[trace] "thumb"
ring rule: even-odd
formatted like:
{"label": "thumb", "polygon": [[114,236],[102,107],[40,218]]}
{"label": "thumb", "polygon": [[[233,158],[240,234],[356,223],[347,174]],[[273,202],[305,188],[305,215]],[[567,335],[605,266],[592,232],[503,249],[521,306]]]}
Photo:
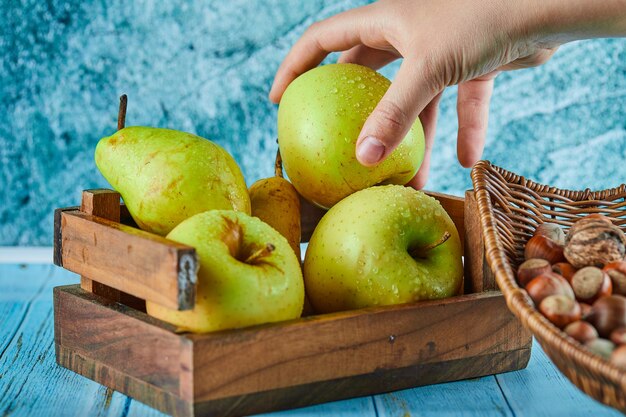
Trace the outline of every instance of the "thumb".
{"label": "thumb", "polygon": [[426,105],[440,92],[434,87],[435,83],[428,79],[426,72],[421,72],[416,62],[405,59],[401,66],[393,83],[365,122],[357,141],[356,154],[357,159],[363,166],[373,166],[384,160],[403,140],[417,117]]}

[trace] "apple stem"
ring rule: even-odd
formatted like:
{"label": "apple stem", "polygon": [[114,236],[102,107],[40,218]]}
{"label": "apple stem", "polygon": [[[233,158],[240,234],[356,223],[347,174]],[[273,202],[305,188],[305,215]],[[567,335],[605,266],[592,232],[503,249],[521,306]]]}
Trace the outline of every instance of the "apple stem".
{"label": "apple stem", "polygon": [[447,241],[452,235],[446,230],[443,235],[436,241],[425,246],[417,247],[410,251],[410,255],[415,258],[418,257],[422,257],[424,253],[429,251],[439,246]]}
{"label": "apple stem", "polygon": [[128,95],[124,94],[120,97],[120,101],[118,113],[118,118],[117,127],[119,131],[125,127],[125,122],[127,106],[127,96]]}
{"label": "apple stem", "polygon": [[282,161],[281,153],[280,152],[280,148],[278,148],[277,151],[275,161],[275,176],[281,178],[283,178]]}
{"label": "apple stem", "polygon": [[252,253],[243,263],[250,264],[254,263],[257,260],[261,258],[265,257],[269,255],[275,250],[275,246],[271,243],[267,243],[264,247]]}

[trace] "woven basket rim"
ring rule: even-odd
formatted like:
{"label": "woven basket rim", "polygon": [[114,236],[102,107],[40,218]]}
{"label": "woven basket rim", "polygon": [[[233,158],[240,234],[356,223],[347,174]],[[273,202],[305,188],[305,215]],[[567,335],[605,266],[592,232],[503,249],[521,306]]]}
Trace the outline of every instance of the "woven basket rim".
{"label": "woven basket rim", "polygon": [[574,201],[587,200],[603,200],[609,197],[626,193],[626,183],[612,188],[600,190],[592,190],[588,187],[583,190],[574,190],[559,188],[558,187],[544,184],[530,180],[523,176],[514,173],[498,166],[494,165],[489,161],[485,160],[481,160],[475,164],[472,171],[477,170],[491,169],[499,174],[509,183],[515,183],[530,189],[536,192],[553,194],[561,196]]}
{"label": "woven basket rim", "polygon": [[[564,374],[582,390],[591,395],[589,385],[573,378],[561,367],[565,366],[555,361],[551,354],[557,354],[567,357],[575,367],[581,368],[602,385],[602,391],[609,390],[603,385],[608,382],[619,388],[622,392],[626,391],[626,372],[580,346],[575,340],[565,335],[539,312],[525,290],[519,287],[515,278],[515,270],[506,256],[496,225],[491,195],[486,182],[487,177],[495,178],[499,177],[507,183],[517,184],[540,194],[549,194],[577,201],[584,200],[604,200],[616,196],[620,198],[626,194],[626,184],[605,190],[593,191],[586,189],[581,191],[567,190],[534,182],[497,166],[493,165],[488,161],[482,159],[472,168],[471,176],[478,207],[487,261],[505,298],[509,308],[540,342],[546,352]],[[602,392],[602,398],[592,395],[597,399],[617,408],[609,399],[615,396]]]}

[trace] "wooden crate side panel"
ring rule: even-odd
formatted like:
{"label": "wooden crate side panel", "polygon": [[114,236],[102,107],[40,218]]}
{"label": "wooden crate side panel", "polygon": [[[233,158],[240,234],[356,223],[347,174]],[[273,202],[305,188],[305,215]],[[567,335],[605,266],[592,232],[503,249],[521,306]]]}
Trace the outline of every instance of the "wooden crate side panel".
{"label": "wooden crate side panel", "polygon": [[466,292],[478,292],[489,291],[498,289],[495,281],[495,277],[486,260],[485,251],[477,203],[475,196],[473,191],[467,191],[465,195],[465,250],[464,254],[465,280],[465,288]]}
{"label": "wooden crate side panel", "polygon": [[[178,396],[185,400],[192,401],[192,345],[184,338],[174,333],[175,327],[154,319],[142,313],[83,290],[77,285],[54,288],[55,341],[60,349],[58,358],[64,366],[110,386],[108,375],[99,372],[105,366],[118,370],[131,377],[143,382],[148,390],[154,387]],[[95,363],[95,368],[81,370],[81,361],[88,363]],[[120,382],[115,380],[117,387]]]}
{"label": "wooden crate side panel", "polygon": [[[209,335],[187,335],[194,343],[194,397],[200,402],[261,391],[373,373],[381,374],[395,369],[530,348],[531,338],[507,308],[504,299],[499,292],[460,296],[438,301],[432,301],[395,307],[391,309],[375,309],[313,317],[284,325],[252,328]],[[486,368],[486,373],[493,369],[491,365]]]}
{"label": "wooden crate side panel", "polygon": [[63,267],[71,271],[85,276],[95,281],[125,292],[139,298],[151,301],[173,309],[192,309],[194,304],[198,262],[195,249],[131,227],[77,211],[73,212],[61,212],[61,253]]}
{"label": "wooden crate side panel", "polygon": [[448,361],[423,364],[387,371],[380,371],[369,374],[295,386],[196,403],[195,408],[195,415],[205,417],[234,417],[307,406],[331,401],[395,391],[402,389],[438,383],[453,381],[522,369],[526,366],[530,357],[530,346],[520,349]]}
{"label": "wooden crate side panel", "polygon": [[165,413],[177,416],[193,417],[193,403],[183,400],[178,396],[155,385],[148,384],[144,380],[129,375],[124,370],[108,364],[104,364],[92,358],[77,353],[74,349],[55,344],[57,361],[59,365],[110,388],[120,392],[146,404]]}

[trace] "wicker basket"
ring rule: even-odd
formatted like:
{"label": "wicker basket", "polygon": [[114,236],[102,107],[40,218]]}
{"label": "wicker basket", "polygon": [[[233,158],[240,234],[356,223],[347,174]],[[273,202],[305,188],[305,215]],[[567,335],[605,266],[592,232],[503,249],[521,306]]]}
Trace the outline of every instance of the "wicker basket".
{"label": "wicker basket", "polygon": [[556,223],[567,228],[579,218],[592,213],[601,213],[610,217],[615,224],[626,230],[626,185],[598,192],[561,190],[557,188],[535,183],[513,173],[492,165],[487,161],[480,161],[474,167],[471,174],[481,222],[487,260],[506,299],[509,308],[534,335],[546,353],[564,375],[584,392],[597,400],[626,413],[626,372],[614,366],[607,361],[589,352],[573,339],[563,333],[536,310],[532,301],[525,291],[518,286],[515,277],[516,268],[524,259],[523,251],[525,243],[532,235],[537,225],[544,222]]}

